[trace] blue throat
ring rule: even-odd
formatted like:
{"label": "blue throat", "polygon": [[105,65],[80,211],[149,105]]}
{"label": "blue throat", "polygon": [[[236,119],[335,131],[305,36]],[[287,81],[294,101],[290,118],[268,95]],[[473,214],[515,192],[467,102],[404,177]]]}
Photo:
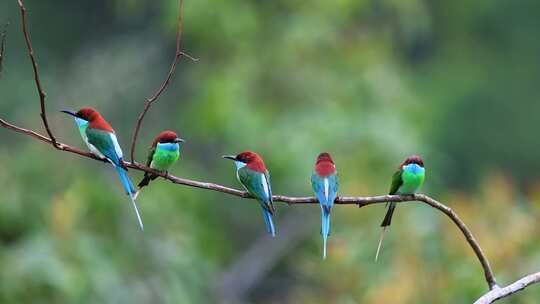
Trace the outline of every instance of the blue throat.
{"label": "blue throat", "polygon": [[157,146],[158,149],[163,150],[175,152],[180,150],[180,147],[178,143],[158,143]]}
{"label": "blue throat", "polygon": [[247,164],[243,162],[239,161],[235,161],[235,163],[237,170],[238,170],[246,166]]}
{"label": "blue throat", "polygon": [[409,172],[407,173],[418,174],[424,173],[425,169],[417,164],[410,164],[403,167],[404,171]]}
{"label": "blue throat", "polygon": [[85,120],[77,117],[75,117],[75,123],[76,123],[78,127],[84,126],[88,124],[88,121]]}

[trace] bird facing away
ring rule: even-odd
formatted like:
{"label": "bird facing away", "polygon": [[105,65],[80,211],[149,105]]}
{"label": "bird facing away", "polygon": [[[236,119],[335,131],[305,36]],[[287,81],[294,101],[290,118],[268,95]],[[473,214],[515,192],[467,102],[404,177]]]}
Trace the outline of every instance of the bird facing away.
{"label": "bird facing away", "polygon": [[[161,172],[166,172],[178,161],[180,154],[180,143],[185,141],[183,139],[179,138],[175,132],[171,131],[163,131],[156,136],[152,144],[148,157],[146,165]],[[141,189],[149,184],[149,182],[157,178],[159,176],[145,171],[144,177],[137,186]]]}
{"label": "bird facing away", "polygon": [[64,110],[63,112],[75,117],[75,121],[77,125],[82,138],[92,153],[99,157],[106,159],[113,165],[117,172],[124,190],[129,196],[136,214],[141,230],[145,230],[136,204],[134,196],[136,191],[127,174],[127,169],[123,163],[123,154],[114,131],[110,125],[105,120],[98,111],[92,108],[83,108],[76,112]]}
{"label": "bird facing away", "polygon": [[262,158],[254,152],[250,151],[245,151],[235,156],[233,155],[227,155],[222,157],[235,161],[237,177],[239,181],[249,194],[253,196],[261,205],[267,231],[270,234],[274,237],[276,233],[276,230],[272,218],[275,211],[273,204],[272,193],[269,173]]}
{"label": "bird facing away", "polygon": [[318,201],[319,201],[321,208],[321,234],[323,238],[323,259],[326,259],[327,253],[327,239],[330,233],[330,213],[337,195],[339,185],[337,173],[335,165],[329,153],[323,152],[318,155],[314,169],[311,178],[312,187]]}
{"label": "bird facing away", "polygon": [[[425,175],[424,163],[421,157],[415,155],[407,158],[399,167],[397,171],[393,174],[391,187],[389,193],[391,195],[397,194],[406,195],[414,194],[422,185],[424,183]],[[393,214],[396,207],[396,202],[390,202],[388,206],[387,212],[381,224],[382,229],[375,259],[377,261],[386,229],[391,225]]]}

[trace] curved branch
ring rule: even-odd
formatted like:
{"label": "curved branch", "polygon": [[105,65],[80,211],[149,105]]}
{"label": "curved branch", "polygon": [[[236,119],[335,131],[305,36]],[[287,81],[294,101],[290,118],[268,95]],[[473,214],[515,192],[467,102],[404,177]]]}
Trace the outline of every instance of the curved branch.
{"label": "curved branch", "polygon": [[478,243],[474,237],[471,232],[465,224],[452,209],[437,201],[425,195],[421,194],[414,195],[416,200],[421,201],[441,211],[445,214],[456,224],[463,234],[476,255],[481,264],[484,271],[485,280],[488,284],[490,290],[498,288],[496,281],[489,262]]}
{"label": "curved branch", "polygon": [[[405,202],[418,201],[426,203],[432,207],[441,211],[451,219],[461,231],[480,262],[483,269],[485,278],[490,290],[497,288],[497,284],[488,260],[481,248],[469,229],[465,224],[452,209],[424,194],[417,194],[413,195],[388,195],[365,197],[351,197],[341,196],[336,199],[335,204],[353,204],[361,207],[377,203],[396,202]],[[197,181],[178,177],[157,171],[148,167],[135,163],[124,162],[126,166],[140,171],[154,173],[174,183],[192,187],[210,190],[228,194],[243,198],[253,198],[246,192],[213,183]],[[273,195],[273,201],[282,202],[289,204],[318,204],[316,197],[292,197],[280,195]],[[50,139],[33,131],[18,127],[0,119],[0,126],[24,134],[28,135],[46,143],[51,143]],[[92,154],[58,142],[57,149],[77,154],[83,156],[102,161],[105,161]]]}
{"label": "curved branch", "polygon": [[476,304],[487,304],[492,303],[500,299],[504,298],[524,289],[530,285],[535,284],[540,282],[540,271],[526,276],[511,284],[505,287],[500,288],[496,288],[487,293],[473,303]]}
{"label": "curved branch", "polygon": [[33,69],[35,83],[39,95],[40,101],[41,111],[40,115],[47,133],[51,139],[51,143],[54,147],[58,148],[57,142],[50,128],[47,120],[46,113],[45,102],[46,94],[41,84],[39,73],[39,68],[37,62],[35,58],[34,53],[29,35],[26,16],[26,9],[24,5],[23,0],[18,0],[18,4],[20,9],[22,29],[28,54],[31,60]]}
{"label": "curved branch", "polygon": [[143,110],[139,115],[134,129],[130,151],[131,162],[135,163],[135,149],[138,136],[142,122],[147,112],[152,104],[157,101],[160,96],[169,84],[174,73],[177,65],[181,57],[185,56],[189,58],[194,61],[196,61],[199,59],[194,58],[187,54],[181,51],[181,39],[183,28],[183,0],[179,0],[179,11],[176,36],[176,50],[174,58],[167,75],[164,81],[157,90],[150,98],[146,99]]}

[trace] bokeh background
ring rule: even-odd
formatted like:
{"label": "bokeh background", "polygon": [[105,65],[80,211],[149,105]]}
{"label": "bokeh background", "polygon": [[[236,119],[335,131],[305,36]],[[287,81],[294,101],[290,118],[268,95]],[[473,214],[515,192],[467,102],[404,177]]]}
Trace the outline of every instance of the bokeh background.
{"label": "bokeh background", "polygon": [[[181,160],[171,174],[237,187],[233,165],[219,157],[249,149],[260,152],[271,172],[275,194],[310,195],[309,177],[317,153],[331,151],[338,166],[343,195],[376,195],[388,192],[391,174],[406,155],[422,154],[429,174],[423,191],[452,207],[471,228],[491,262],[501,285],[540,269],[540,172],[538,127],[540,66],[540,2],[534,0],[512,1],[285,0],[267,1],[233,0],[185,0],[183,49],[201,60],[197,64],[183,59],[169,88],[148,113],[139,140],[137,159],[144,162],[151,139],[162,129],[176,129],[186,141]],[[334,210],[328,260],[322,262],[319,211],[316,205],[290,207],[278,202],[277,239],[266,237],[256,202],[209,191],[174,185],[159,179],[142,193],[138,201],[147,230],[142,234],[113,171],[105,164],[58,151],[29,137],[0,128],[0,303],[470,303],[486,291],[482,270],[459,230],[437,211],[417,202],[399,206],[378,264],[373,261],[385,206],[337,206]],[[161,84],[173,56],[177,2],[172,0],[27,1],[30,31],[42,71],[51,127],[61,141],[84,148],[71,119],[57,111],[93,105],[112,123],[126,154],[129,148],[133,127],[145,99]],[[0,1],[0,23],[10,22],[3,73],[0,82],[0,114],[8,121],[43,132],[31,68],[23,43],[16,0]],[[500,303],[538,303],[540,288],[533,287]],[[132,169],[130,176],[137,181],[142,175]]]}

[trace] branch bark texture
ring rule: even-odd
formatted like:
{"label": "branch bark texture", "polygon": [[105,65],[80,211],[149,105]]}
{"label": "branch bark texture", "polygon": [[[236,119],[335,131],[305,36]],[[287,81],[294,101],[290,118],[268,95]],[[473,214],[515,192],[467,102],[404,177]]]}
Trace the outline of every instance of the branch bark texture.
{"label": "branch bark texture", "polygon": [[509,285],[505,287],[493,289],[474,302],[474,304],[487,304],[492,303],[498,300],[509,296],[515,293],[524,289],[530,285],[540,282],[540,271],[526,276]]}

